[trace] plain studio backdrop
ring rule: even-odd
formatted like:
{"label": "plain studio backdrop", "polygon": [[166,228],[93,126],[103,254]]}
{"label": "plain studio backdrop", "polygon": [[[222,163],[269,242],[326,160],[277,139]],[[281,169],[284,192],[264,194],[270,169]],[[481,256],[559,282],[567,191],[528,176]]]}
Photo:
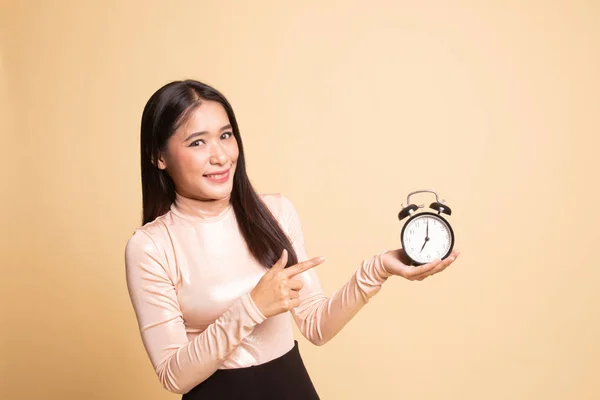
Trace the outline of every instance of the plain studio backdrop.
{"label": "plain studio backdrop", "polygon": [[[454,211],[450,218],[462,255],[447,271],[419,283],[391,277],[377,296],[329,344],[317,348],[296,333],[308,369],[323,399],[600,399],[599,243],[600,5],[591,1],[522,2],[272,1],[131,1],[5,1],[1,3],[0,118],[2,137],[2,278],[0,379],[2,399],[175,399],[161,386],[144,351],[125,284],[124,245],[141,220],[139,137],[141,111],[150,94],[168,81],[189,77],[214,85],[229,98],[238,117],[247,152],[249,176],[259,192],[282,192],[294,202],[301,216],[309,254],[329,257],[317,270],[328,295],[346,283],[362,260],[383,250],[400,247],[398,212],[410,191],[434,188]],[[434,197],[420,194],[413,201],[428,204]]]}

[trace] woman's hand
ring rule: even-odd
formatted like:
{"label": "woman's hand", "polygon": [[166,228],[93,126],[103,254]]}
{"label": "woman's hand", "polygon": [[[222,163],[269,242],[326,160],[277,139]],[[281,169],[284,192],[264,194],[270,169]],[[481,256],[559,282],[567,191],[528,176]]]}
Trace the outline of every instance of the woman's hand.
{"label": "woman's hand", "polygon": [[442,271],[452,264],[461,252],[456,250],[452,251],[450,255],[444,260],[437,260],[430,263],[419,266],[410,266],[410,262],[403,249],[397,249],[386,252],[382,255],[382,259],[385,269],[390,273],[404,278],[410,280],[416,280],[421,281],[426,278]]}
{"label": "woman's hand", "polygon": [[264,275],[251,292],[250,295],[256,306],[266,318],[288,311],[300,305],[299,292],[303,286],[301,282],[292,278],[301,273],[320,264],[324,261],[324,257],[316,257],[306,261],[293,265],[286,269],[285,266],[288,260],[287,251],[284,249],[281,257],[268,272]]}

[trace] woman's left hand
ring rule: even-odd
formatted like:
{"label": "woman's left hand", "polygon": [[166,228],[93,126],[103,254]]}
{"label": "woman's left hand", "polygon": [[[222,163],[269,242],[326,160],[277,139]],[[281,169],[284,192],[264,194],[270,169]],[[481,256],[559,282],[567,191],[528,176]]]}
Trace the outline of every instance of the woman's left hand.
{"label": "woman's left hand", "polygon": [[412,266],[402,248],[386,252],[382,255],[382,259],[385,269],[390,273],[404,278],[410,280],[416,280],[421,281],[426,278],[444,270],[453,263],[460,253],[459,251],[455,250],[444,260],[437,260],[433,262],[419,266]]}

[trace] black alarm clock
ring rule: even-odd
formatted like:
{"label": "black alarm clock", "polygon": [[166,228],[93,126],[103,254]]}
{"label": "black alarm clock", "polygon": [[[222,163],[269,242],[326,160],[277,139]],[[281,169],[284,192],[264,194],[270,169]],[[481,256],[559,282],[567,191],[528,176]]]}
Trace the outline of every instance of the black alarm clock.
{"label": "black alarm clock", "polygon": [[[397,216],[400,221],[408,217],[401,231],[401,241],[404,252],[414,266],[422,265],[433,261],[437,259],[444,259],[448,257],[453,248],[455,239],[453,230],[450,224],[441,214],[451,215],[451,208],[444,204],[444,200],[439,201],[437,193],[431,190],[420,190],[410,193],[407,197],[407,201],[406,205],[402,204],[402,209]],[[430,204],[429,208],[436,212],[424,211],[417,211],[425,206],[423,205],[410,204],[410,197],[416,193],[434,193],[436,201]]]}

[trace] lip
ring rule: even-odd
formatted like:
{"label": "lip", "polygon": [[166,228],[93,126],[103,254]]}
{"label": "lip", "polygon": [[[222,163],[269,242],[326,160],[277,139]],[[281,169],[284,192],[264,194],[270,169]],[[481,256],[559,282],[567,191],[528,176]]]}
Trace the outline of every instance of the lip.
{"label": "lip", "polygon": [[230,168],[225,170],[213,172],[209,174],[204,174],[205,178],[208,175],[218,175],[226,173],[230,171],[232,169]]}
{"label": "lip", "polygon": [[212,175],[225,174],[223,177],[218,179],[212,178],[206,175],[203,175],[203,177],[211,182],[216,183],[224,183],[228,181],[230,177],[230,174],[231,168],[226,170],[209,174],[207,175]]}

